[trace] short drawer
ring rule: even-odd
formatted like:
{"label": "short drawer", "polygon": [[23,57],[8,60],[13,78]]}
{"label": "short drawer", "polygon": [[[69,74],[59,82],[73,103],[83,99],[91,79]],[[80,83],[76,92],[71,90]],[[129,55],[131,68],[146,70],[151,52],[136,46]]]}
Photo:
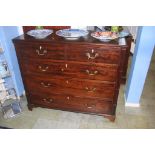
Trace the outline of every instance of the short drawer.
{"label": "short drawer", "polygon": [[118,65],[101,63],[96,64],[86,63],[70,62],[64,61],[60,62],[50,61],[38,60],[29,60],[31,59],[22,62],[24,67],[24,74],[35,74],[33,73],[40,75],[51,76],[53,77],[60,76],[71,78],[89,79],[94,80],[109,81],[113,82],[117,81],[118,77]]}
{"label": "short drawer", "polygon": [[65,58],[65,45],[61,45],[55,44],[54,45],[37,43],[31,44],[32,43],[29,43],[25,44],[21,44],[19,49],[20,49],[19,54],[20,57],[25,58],[23,57],[27,58],[48,59],[64,60]]}
{"label": "short drawer", "polygon": [[75,61],[79,61],[94,62],[110,63],[115,64],[119,64],[120,62],[121,49],[120,47],[116,47],[110,46],[111,47],[96,46],[92,46],[92,47],[88,45],[87,46],[85,45],[74,45],[72,46],[67,48],[67,60]]}
{"label": "short drawer", "polygon": [[50,76],[63,76],[64,74],[64,72],[63,72],[66,67],[65,62],[66,61],[56,62],[52,61],[54,62],[52,62],[48,60],[44,60],[43,58],[43,60],[31,59],[25,59],[25,60],[23,59],[21,64],[23,65],[21,65],[23,72],[24,75],[30,74],[28,75],[35,74],[39,76],[42,75],[49,77]]}
{"label": "short drawer", "polygon": [[94,99],[84,98],[76,97],[68,95],[69,96],[62,94],[53,94],[49,95],[35,94],[30,94],[29,96],[32,104],[37,105],[43,106],[55,109],[58,109],[71,111],[95,113],[104,114],[104,113],[109,114],[113,114],[115,110],[115,104],[113,104],[111,103],[113,102],[99,99]]}
{"label": "short drawer", "polygon": [[50,94],[50,93],[70,94],[74,96],[87,97],[93,98],[97,97],[100,98],[104,98],[113,100],[114,97],[116,84],[114,83],[105,82],[90,80],[69,79],[67,78],[58,78],[52,79],[47,77],[43,77],[39,76],[40,77],[34,76],[25,76],[24,81],[29,92],[35,92],[46,93]]}

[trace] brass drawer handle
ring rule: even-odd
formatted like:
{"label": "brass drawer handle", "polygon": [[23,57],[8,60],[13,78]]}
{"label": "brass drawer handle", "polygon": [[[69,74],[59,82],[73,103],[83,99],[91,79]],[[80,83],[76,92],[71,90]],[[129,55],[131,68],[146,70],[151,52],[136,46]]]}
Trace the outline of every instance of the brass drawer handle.
{"label": "brass drawer handle", "polygon": [[88,92],[93,92],[97,89],[95,88],[93,88],[91,89],[87,87],[85,87],[85,90]]}
{"label": "brass drawer handle", "polygon": [[86,70],[86,73],[91,76],[98,74],[98,71],[97,70],[93,71]]}
{"label": "brass drawer handle", "polygon": [[40,56],[45,55],[47,52],[47,50],[42,50],[42,46],[39,46],[39,50],[37,49],[36,48],[36,53]]}
{"label": "brass drawer handle", "polygon": [[44,72],[48,70],[49,67],[47,66],[43,68],[42,66],[38,66],[39,69]]}
{"label": "brass drawer handle", "polygon": [[41,82],[41,84],[43,87],[47,87],[46,88],[51,86],[51,84],[49,83],[45,84],[44,82]]}
{"label": "brass drawer handle", "polygon": [[69,84],[69,81],[68,80],[64,81],[67,83],[65,84]]}
{"label": "brass drawer handle", "polygon": [[36,51],[39,56],[42,56],[46,54],[47,52],[47,50],[40,51],[37,49]]}
{"label": "brass drawer handle", "polygon": [[86,104],[86,106],[89,110],[90,109],[94,108],[94,105],[90,106],[89,104]]}
{"label": "brass drawer handle", "polygon": [[48,99],[44,98],[43,101],[48,103],[52,103],[53,101],[53,99]]}
{"label": "brass drawer handle", "polygon": [[68,96],[65,98],[68,100],[70,100],[70,97]]}
{"label": "brass drawer handle", "polygon": [[97,53],[93,53],[95,54],[91,53],[93,54],[87,53],[86,52],[86,57],[87,55],[88,59],[94,59],[98,57],[100,55]]}
{"label": "brass drawer handle", "polygon": [[91,109],[94,107],[89,106],[86,108]]}

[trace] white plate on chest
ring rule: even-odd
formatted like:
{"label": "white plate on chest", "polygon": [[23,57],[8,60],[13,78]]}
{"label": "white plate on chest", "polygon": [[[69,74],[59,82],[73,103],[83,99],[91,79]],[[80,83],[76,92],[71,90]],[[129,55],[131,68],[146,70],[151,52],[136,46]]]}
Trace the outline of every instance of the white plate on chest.
{"label": "white plate on chest", "polygon": [[83,37],[87,35],[88,35],[89,32],[85,30],[77,29],[64,29],[62,30],[58,30],[56,33],[56,35],[63,37],[67,39],[72,40],[79,39],[77,38]]}

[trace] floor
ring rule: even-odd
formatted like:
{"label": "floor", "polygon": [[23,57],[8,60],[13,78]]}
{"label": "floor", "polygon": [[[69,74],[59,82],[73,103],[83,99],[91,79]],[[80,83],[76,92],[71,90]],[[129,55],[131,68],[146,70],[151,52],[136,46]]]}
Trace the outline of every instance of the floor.
{"label": "floor", "polygon": [[122,128],[129,129],[133,129],[131,128],[137,129],[141,128],[144,129],[155,128],[155,93],[154,95],[155,89],[155,51],[154,53],[149,70],[145,84],[143,92],[140,103],[141,103],[140,107],[125,107],[124,102],[125,104],[124,97],[124,92],[125,86],[123,85],[121,86],[119,95],[118,100],[118,104],[116,112],[116,118],[115,122],[111,122],[107,119],[104,118],[100,116],[92,115],[77,113],[49,109],[41,108],[34,108],[32,112],[27,110],[27,105],[26,107],[27,102],[25,97],[22,98],[22,102],[23,112],[19,115],[14,118],[8,119],[4,119],[2,114],[0,111],[0,126],[3,126],[18,129],[74,129],[124,129]]}

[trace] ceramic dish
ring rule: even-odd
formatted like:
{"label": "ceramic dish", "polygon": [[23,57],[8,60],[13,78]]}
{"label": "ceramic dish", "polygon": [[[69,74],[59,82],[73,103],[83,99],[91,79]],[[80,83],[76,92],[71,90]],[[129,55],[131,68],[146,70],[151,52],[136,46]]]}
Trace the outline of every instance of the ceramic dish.
{"label": "ceramic dish", "polygon": [[99,32],[94,32],[90,35],[93,37],[101,41],[107,42],[118,38],[123,38],[130,35],[128,32],[123,31],[119,33],[114,33],[110,31],[103,31]]}
{"label": "ceramic dish", "polygon": [[88,31],[79,29],[65,29],[61,30],[58,30],[56,33],[56,35],[63,37],[66,39],[72,40],[77,39],[81,37],[83,37],[87,35],[88,35]]}
{"label": "ceramic dish", "polygon": [[37,29],[39,30],[31,30],[27,32],[27,34],[36,38],[37,39],[43,39],[47,37],[48,36],[53,33],[53,30],[45,29],[39,29],[41,30]]}
{"label": "ceramic dish", "polygon": [[101,41],[103,41],[107,42],[111,40],[117,39],[119,37],[117,33],[114,33],[110,31],[105,31],[103,32],[95,32],[91,33],[91,36]]}

